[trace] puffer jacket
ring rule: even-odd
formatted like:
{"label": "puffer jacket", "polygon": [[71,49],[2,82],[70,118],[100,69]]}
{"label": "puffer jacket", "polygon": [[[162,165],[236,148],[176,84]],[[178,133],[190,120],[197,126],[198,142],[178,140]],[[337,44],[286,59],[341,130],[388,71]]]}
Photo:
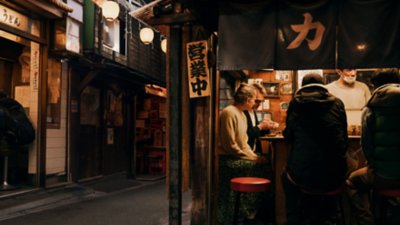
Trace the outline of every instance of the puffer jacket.
{"label": "puffer jacket", "polygon": [[367,104],[367,107],[372,111],[371,118],[368,125],[372,133],[372,154],[369,160],[369,164],[374,168],[375,173],[385,178],[400,179],[400,102],[400,84],[387,84],[375,90],[371,98]]}
{"label": "puffer jacket", "polygon": [[305,189],[311,191],[329,191],[337,188],[344,182],[346,173],[346,165],[345,154],[348,145],[347,126],[347,120],[343,102],[329,93],[327,89],[322,85],[316,84],[311,84],[305,86],[298,90],[289,105],[287,114],[286,127],[283,133],[286,141],[292,144],[292,148],[287,161],[287,171],[291,178],[296,184]]}

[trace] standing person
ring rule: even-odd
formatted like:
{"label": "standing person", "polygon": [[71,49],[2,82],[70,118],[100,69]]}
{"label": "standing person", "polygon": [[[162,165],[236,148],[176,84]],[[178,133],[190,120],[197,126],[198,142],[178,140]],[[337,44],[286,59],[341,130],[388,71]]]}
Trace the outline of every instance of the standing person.
{"label": "standing person", "polygon": [[330,93],[342,100],[345,106],[346,110],[350,109],[351,110],[361,110],[365,105],[369,99],[371,95],[370,91],[367,85],[363,83],[356,80],[357,75],[357,71],[354,69],[342,69],[344,70],[336,69],[337,73],[341,76],[339,79],[327,85],[326,86]]}
{"label": "standing person", "polygon": [[[266,177],[266,168],[265,159],[259,156],[253,152],[252,148],[248,145],[247,126],[246,118],[243,111],[251,109],[255,103],[257,91],[253,86],[242,83],[234,94],[234,103],[224,108],[220,114],[219,125],[219,135],[220,139],[219,154],[218,200],[218,212],[217,216],[218,224],[231,224],[233,216],[234,194],[230,187],[230,180],[235,177],[247,176]],[[240,213],[239,218],[254,219],[257,211],[262,204],[264,200],[263,194],[257,193],[248,193],[241,198]]]}
{"label": "standing person", "polygon": [[4,161],[5,167],[9,157],[10,157],[8,169],[10,169],[10,181],[17,183],[25,183],[28,179],[28,145],[34,141],[35,137],[35,130],[22,105],[14,99],[10,98],[4,90],[0,90],[0,97],[1,123],[4,130],[1,135],[0,140],[0,155],[4,157]]}
{"label": "standing person", "polygon": [[264,96],[266,92],[263,86],[259,84],[255,83],[251,85],[257,89],[256,97],[254,106],[249,110],[243,110],[247,120],[247,127],[248,143],[255,153],[262,154],[261,142],[258,139],[261,135],[269,133],[269,129],[275,129],[278,125],[277,123],[270,121],[265,121],[259,122],[256,113],[257,108],[264,102]]}
{"label": "standing person", "polygon": [[366,167],[361,168],[351,173],[346,182],[349,196],[351,200],[351,205],[354,210],[358,225],[374,225],[374,217],[370,209],[369,198],[369,191],[373,188],[400,188],[400,159],[399,155],[400,145],[400,119],[399,115],[400,111],[400,81],[397,69],[391,70],[382,70],[378,71],[372,76],[371,81],[375,87],[377,87],[362,114],[362,126],[361,139],[362,149],[368,163]]}
{"label": "standing person", "polygon": [[292,225],[303,224],[302,220],[306,218],[311,220],[309,224],[321,225],[326,224],[336,216],[336,203],[334,197],[326,197],[324,202],[318,206],[314,205],[314,209],[319,207],[320,212],[313,214],[320,218],[310,218],[310,215],[305,216],[302,211],[308,208],[302,199],[303,195],[300,190],[302,189],[311,192],[326,192],[336,190],[345,182],[346,166],[345,154],[348,144],[346,115],[343,102],[328,92],[326,88],[323,84],[322,77],[318,74],[306,74],[302,81],[302,87],[296,93],[289,105],[286,122],[286,127],[283,133],[285,140],[293,146],[288,156],[286,167],[282,175],[282,183],[286,198],[287,225]]}

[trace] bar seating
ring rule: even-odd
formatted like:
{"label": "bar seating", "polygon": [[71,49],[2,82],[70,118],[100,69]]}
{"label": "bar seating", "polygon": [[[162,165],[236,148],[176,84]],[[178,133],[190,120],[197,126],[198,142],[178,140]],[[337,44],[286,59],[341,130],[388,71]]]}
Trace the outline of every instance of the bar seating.
{"label": "bar seating", "polygon": [[343,187],[344,186],[340,186],[340,187],[332,191],[326,192],[312,192],[302,189],[300,189],[301,192],[306,195],[313,196],[317,196],[321,197],[328,196],[335,196],[337,199],[339,206],[341,215],[342,223],[344,225],[346,225],[346,221],[345,218],[343,201],[342,200],[341,195]]}
{"label": "bar seating", "polygon": [[393,189],[375,189],[374,191],[377,195],[378,198],[379,196],[380,202],[379,219],[378,224],[381,225],[385,225],[387,221],[387,212],[389,201],[388,203],[388,198],[395,197],[400,197],[400,188],[395,188]]}
{"label": "bar seating", "polygon": [[265,192],[269,190],[271,185],[271,181],[270,180],[265,178],[251,177],[235,177],[237,178],[232,178],[230,181],[230,186],[232,190],[236,192],[235,200],[234,213],[234,217],[233,224],[236,225],[238,220],[240,201],[240,197],[241,193],[252,192]]}

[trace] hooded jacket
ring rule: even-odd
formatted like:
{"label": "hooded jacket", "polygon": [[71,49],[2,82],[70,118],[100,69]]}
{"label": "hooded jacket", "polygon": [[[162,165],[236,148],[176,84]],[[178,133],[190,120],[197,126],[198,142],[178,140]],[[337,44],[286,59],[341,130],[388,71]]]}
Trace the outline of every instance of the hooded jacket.
{"label": "hooded jacket", "polygon": [[287,161],[287,171],[293,181],[302,188],[311,191],[328,191],[333,190],[342,185],[345,179],[346,171],[346,165],[345,154],[348,143],[346,114],[343,102],[329,93],[327,89],[322,85],[318,84],[309,84],[298,90],[289,105],[287,114],[286,127],[283,133],[286,141],[292,144],[292,148]]}
{"label": "hooded jacket", "polygon": [[363,119],[362,144],[364,152],[369,164],[374,170],[375,173],[382,177],[392,179],[400,179],[400,114],[400,84],[387,84],[376,89],[368,103],[363,115]]}

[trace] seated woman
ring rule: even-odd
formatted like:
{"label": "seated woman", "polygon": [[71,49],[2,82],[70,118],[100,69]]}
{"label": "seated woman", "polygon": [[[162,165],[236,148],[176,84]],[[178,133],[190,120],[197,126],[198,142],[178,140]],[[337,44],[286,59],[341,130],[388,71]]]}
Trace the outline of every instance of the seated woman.
{"label": "seated woman", "polygon": [[[224,108],[220,115],[219,133],[220,137],[219,158],[218,196],[218,212],[217,216],[218,224],[231,224],[233,216],[234,194],[230,187],[230,180],[235,177],[247,176],[266,177],[267,167],[265,163],[265,158],[261,157],[254,153],[252,148],[248,145],[247,126],[247,121],[243,111],[251,109],[255,103],[257,91],[254,87],[247,84],[241,84],[234,96],[234,103]],[[246,193],[241,200],[240,213],[239,217],[244,218],[253,219],[258,209],[264,201],[265,197],[265,193]]]}

